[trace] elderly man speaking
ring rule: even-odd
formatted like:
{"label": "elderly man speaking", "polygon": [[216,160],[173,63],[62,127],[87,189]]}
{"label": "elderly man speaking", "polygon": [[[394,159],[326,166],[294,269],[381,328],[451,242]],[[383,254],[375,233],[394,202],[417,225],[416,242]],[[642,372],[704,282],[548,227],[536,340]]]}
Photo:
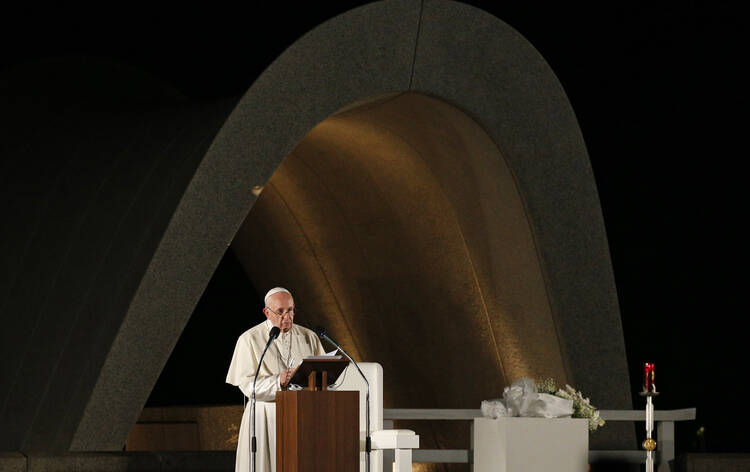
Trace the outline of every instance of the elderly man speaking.
{"label": "elderly man speaking", "polygon": [[[246,397],[251,398],[256,369],[262,353],[269,339],[269,332],[275,325],[282,332],[265,355],[256,384],[256,471],[261,472],[275,472],[276,449],[275,444],[276,419],[275,402],[276,392],[286,387],[301,359],[308,356],[325,354],[320,340],[312,330],[294,324],[295,306],[292,294],[284,288],[277,287],[269,290],[264,299],[265,305],[263,312],[267,319],[243,333],[238,339],[226,379],[227,383],[238,386]],[[251,409],[248,405],[243,414],[239,434],[235,468],[235,472],[249,472],[251,467]]]}

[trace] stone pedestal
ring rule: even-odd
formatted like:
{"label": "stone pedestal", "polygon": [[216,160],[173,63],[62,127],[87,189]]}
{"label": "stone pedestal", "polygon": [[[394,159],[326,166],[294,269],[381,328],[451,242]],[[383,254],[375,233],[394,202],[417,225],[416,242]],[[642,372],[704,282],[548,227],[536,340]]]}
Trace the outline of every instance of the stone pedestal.
{"label": "stone pedestal", "polygon": [[512,417],[495,419],[479,418],[474,420],[473,448],[474,454],[474,472],[512,472],[516,471],[533,472],[539,471],[574,472],[586,472],[588,468],[588,421],[584,419],[558,418],[531,418]]}

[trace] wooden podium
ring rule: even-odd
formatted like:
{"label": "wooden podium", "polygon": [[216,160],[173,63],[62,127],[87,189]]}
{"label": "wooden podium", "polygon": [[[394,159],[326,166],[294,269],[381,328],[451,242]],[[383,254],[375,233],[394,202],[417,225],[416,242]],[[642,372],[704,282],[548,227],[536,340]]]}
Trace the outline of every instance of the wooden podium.
{"label": "wooden podium", "polygon": [[305,359],[290,383],[308,386],[303,390],[278,392],[276,396],[276,472],[359,472],[359,447],[360,443],[359,422],[359,391],[330,391],[326,388],[334,382],[348,364],[348,360],[342,360],[340,356],[334,356],[329,359]]}

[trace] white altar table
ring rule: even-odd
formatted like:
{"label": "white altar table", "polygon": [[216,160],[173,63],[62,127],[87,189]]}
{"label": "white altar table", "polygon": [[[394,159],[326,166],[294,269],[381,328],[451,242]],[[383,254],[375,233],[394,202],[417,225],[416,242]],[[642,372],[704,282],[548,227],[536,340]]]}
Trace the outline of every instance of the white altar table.
{"label": "white altar table", "polygon": [[474,419],[474,432],[473,443],[475,472],[547,472],[553,470],[557,472],[584,472],[588,470],[588,420],[575,418],[546,418],[505,417],[497,419],[479,418]]}

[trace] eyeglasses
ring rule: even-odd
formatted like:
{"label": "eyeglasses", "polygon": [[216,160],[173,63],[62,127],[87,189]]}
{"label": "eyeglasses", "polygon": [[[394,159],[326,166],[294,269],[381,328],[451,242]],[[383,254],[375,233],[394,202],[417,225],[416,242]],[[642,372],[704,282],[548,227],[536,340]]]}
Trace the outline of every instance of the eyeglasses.
{"label": "eyeglasses", "polygon": [[273,313],[281,318],[288,315],[292,319],[295,315],[295,308],[293,307],[288,308],[286,311],[282,310],[279,312],[275,311],[269,307],[265,307]]}

